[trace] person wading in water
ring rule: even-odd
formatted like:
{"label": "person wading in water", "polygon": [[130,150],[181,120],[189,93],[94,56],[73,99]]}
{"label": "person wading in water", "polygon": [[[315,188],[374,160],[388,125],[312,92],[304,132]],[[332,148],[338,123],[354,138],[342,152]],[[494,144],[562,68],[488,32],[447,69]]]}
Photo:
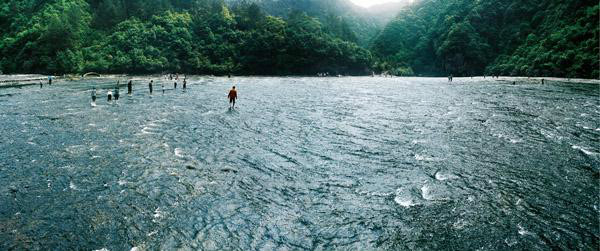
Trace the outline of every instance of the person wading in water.
{"label": "person wading in water", "polygon": [[117,86],[114,91],[114,98],[116,102],[119,98],[120,96],[119,90],[119,87]]}
{"label": "person wading in water", "polygon": [[97,98],[96,94],[97,92],[95,87],[94,87],[91,93],[92,102],[95,103]]}
{"label": "person wading in water", "polygon": [[118,81],[116,86],[114,90],[114,94],[113,96],[116,102],[118,100],[120,96],[119,91],[119,87],[120,81]]}
{"label": "person wading in water", "polygon": [[237,91],[235,86],[233,86],[231,90],[229,92],[228,96],[230,103],[230,108],[234,108],[235,110],[235,105],[237,97]]}

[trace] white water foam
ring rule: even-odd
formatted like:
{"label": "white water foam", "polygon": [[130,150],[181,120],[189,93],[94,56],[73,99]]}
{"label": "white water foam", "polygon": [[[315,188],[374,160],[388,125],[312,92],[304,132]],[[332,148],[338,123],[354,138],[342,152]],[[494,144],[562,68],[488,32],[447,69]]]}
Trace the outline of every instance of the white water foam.
{"label": "white water foam", "polygon": [[451,180],[456,179],[459,177],[457,176],[452,174],[448,174],[440,172],[437,172],[435,175],[436,180],[441,181]]}
{"label": "white water foam", "polygon": [[524,235],[532,235],[533,233],[528,231],[519,224],[517,225],[518,229],[518,234],[523,236]]}
{"label": "white water foam", "polygon": [[412,140],[411,143],[416,145],[419,144],[425,143],[428,141],[424,140]]}
{"label": "white water foam", "polygon": [[518,242],[516,239],[512,238],[507,238],[506,237],[505,242],[507,245],[507,246],[511,247],[519,243]]}
{"label": "white water foam", "polygon": [[159,125],[154,122],[151,122],[146,125],[144,125],[141,131],[142,134],[156,134],[156,131],[158,126]]}
{"label": "white water foam", "polygon": [[210,115],[214,113],[214,111],[210,111],[206,112],[200,115],[202,116],[206,116]]}
{"label": "white water foam", "polygon": [[175,156],[176,156],[180,158],[184,157],[182,149],[178,148],[175,148],[174,152]]}
{"label": "white water foam", "polygon": [[148,131],[152,129],[153,128],[147,127],[143,127],[142,131],[141,129],[142,134],[153,134],[153,132]]}
{"label": "white water foam", "polygon": [[457,221],[453,223],[453,228],[459,230],[463,229],[469,224],[463,219],[458,219]]}
{"label": "white water foam", "polygon": [[573,147],[572,145],[572,148],[580,151],[587,155],[595,155],[598,154],[593,152],[589,150],[588,150],[583,147],[574,145]]}
{"label": "white water foam", "polygon": [[410,207],[418,205],[418,204],[414,195],[412,195],[411,190],[407,187],[403,187],[405,188],[398,188],[396,191],[396,195],[394,199],[395,202],[401,206],[405,208],[410,208]]}
{"label": "white water foam", "polygon": [[413,206],[417,205],[412,199],[402,198],[398,196],[396,196],[394,200],[397,204],[401,205],[402,207],[409,208]]}
{"label": "white water foam", "polygon": [[496,138],[507,140],[511,143],[514,144],[521,143],[524,141],[521,139],[515,139],[511,138],[506,135],[502,134],[493,134],[493,136],[498,137]]}
{"label": "white water foam", "polygon": [[415,154],[415,159],[418,161],[424,161],[428,162],[435,161],[435,158],[431,157],[423,156],[424,155]]}
{"label": "white water foam", "polygon": [[152,215],[154,219],[153,218],[153,222],[157,223],[157,219],[159,219],[163,217],[163,212],[159,210],[161,209],[159,208],[157,208],[154,212],[154,214]]}
{"label": "white water foam", "polygon": [[513,144],[521,143],[524,141],[520,139],[510,139],[510,142]]}
{"label": "white water foam", "polygon": [[431,193],[431,188],[427,185],[423,185],[425,186],[421,187],[421,194],[423,199],[428,200],[433,200],[434,198]]}

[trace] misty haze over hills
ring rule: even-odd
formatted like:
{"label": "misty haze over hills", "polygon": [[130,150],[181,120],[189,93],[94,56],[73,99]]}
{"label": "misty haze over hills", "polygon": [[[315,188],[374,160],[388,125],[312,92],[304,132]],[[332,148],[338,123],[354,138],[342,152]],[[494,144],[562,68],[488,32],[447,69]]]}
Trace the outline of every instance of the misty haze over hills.
{"label": "misty haze over hills", "polygon": [[243,3],[258,3],[268,14],[272,15],[285,17],[294,11],[299,11],[307,13],[308,15],[317,17],[324,21],[330,15],[342,17],[349,23],[352,29],[356,34],[360,45],[367,46],[371,39],[390,21],[400,12],[400,10],[408,5],[409,1],[397,2],[393,2],[372,6],[368,8],[361,7],[354,4],[348,0],[227,0],[227,3],[233,6]]}
{"label": "misty haze over hills", "polygon": [[383,24],[387,23],[397,16],[400,11],[405,8],[410,4],[408,0],[400,2],[393,2],[376,5],[366,8],[369,14],[370,14],[375,18],[379,20]]}

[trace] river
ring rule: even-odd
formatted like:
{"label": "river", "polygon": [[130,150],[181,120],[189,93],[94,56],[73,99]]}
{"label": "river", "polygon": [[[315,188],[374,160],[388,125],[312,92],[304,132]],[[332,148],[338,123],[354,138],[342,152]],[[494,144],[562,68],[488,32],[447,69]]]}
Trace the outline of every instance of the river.
{"label": "river", "polygon": [[[136,80],[131,97],[121,85],[121,99],[107,103],[106,88],[114,88],[116,78],[59,82],[52,85],[0,88],[0,250],[245,250],[597,250],[600,236],[600,92],[599,85],[552,82],[542,85],[520,80],[516,83],[477,78],[456,79],[452,84],[441,78],[240,78],[190,77],[187,90],[173,89],[172,81],[156,78],[153,96],[147,92],[148,78]],[[240,99],[236,110],[229,110],[226,95],[233,83],[238,87]],[[93,86],[100,90],[96,106],[90,105],[90,91]],[[167,89],[163,95],[161,84]]]}

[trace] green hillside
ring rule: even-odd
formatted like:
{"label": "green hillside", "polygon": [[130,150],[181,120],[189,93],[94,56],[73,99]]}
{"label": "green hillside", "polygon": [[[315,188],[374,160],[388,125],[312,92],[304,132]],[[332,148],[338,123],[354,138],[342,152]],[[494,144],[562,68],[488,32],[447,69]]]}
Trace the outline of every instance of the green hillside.
{"label": "green hillside", "polygon": [[536,1],[528,0],[481,0],[477,1],[461,0],[450,0],[444,1],[424,0],[402,12],[393,20],[376,39],[372,46],[372,50],[379,58],[376,68],[383,71],[390,71],[397,74],[444,75],[452,74],[461,76],[489,74],[532,76],[549,76],[598,78],[599,12],[599,1],[585,0],[581,1],[571,0],[567,1],[549,0]]}
{"label": "green hillside", "polygon": [[[599,5],[598,1],[518,0],[419,0],[378,6],[368,9],[358,7],[346,0],[209,0],[6,0],[0,3],[0,70],[7,73],[76,73],[92,71],[104,73],[149,73],[176,72],[200,74],[312,75],[322,73],[353,75],[368,74],[372,71],[403,75],[439,76],[504,75],[599,78]],[[397,10],[401,12],[389,23],[385,23]]]}
{"label": "green hillside", "polygon": [[[254,4],[243,4],[230,8],[221,0],[196,0],[192,1],[176,0],[49,0],[45,1],[23,0],[8,0],[0,3],[0,69],[6,73],[66,73],[77,72],[142,73],[181,72],[199,74],[247,74],[278,75],[291,74],[300,75],[327,72],[334,74],[366,74],[371,66],[371,53],[317,19],[301,12],[290,13],[284,18],[267,15],[260,7]],[[340,21],[341,30],[346,29]]]}
{"label": "green hillside", "polygon": [[383,20],[380,16],[381,10],[375,10],[375,13],[371,13],[368,9],[361,8],[353,4],[348,0],[229,0],[226,2],[233,6],[240,3],[257,3],[268,14],[280,17],[286,17],[291,13],[298,11],[303,12],[310,16],[318,18],[325,28],[341,38],[358,43],[360,45],[367,47],[372,40],[384,26],[387,20],[384,15]]}

